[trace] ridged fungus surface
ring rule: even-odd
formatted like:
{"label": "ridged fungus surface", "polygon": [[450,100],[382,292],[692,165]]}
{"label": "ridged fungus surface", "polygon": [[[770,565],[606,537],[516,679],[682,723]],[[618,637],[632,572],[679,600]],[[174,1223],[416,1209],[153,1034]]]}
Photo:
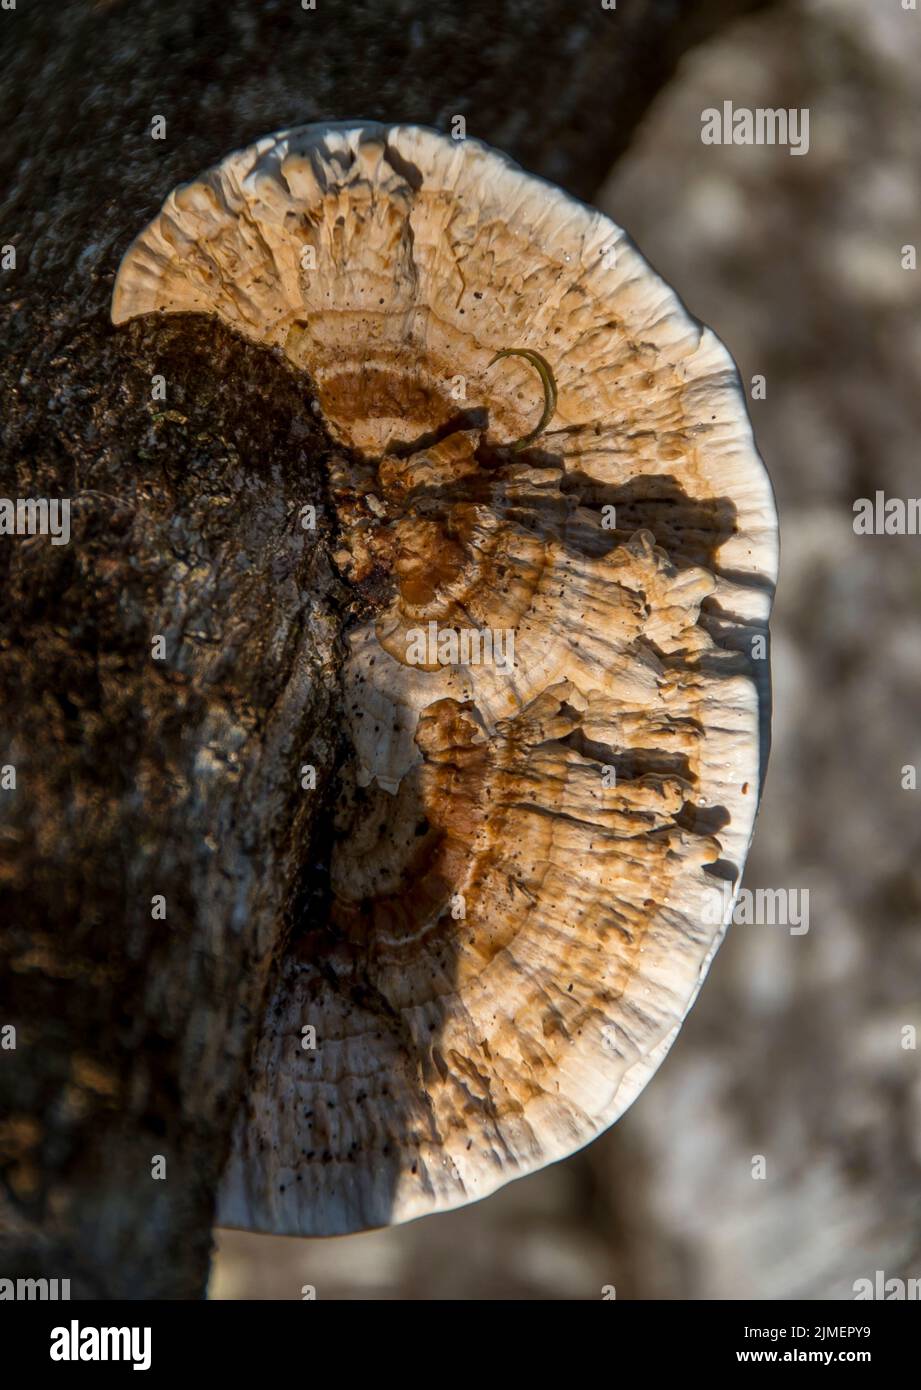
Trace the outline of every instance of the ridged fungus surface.
{"label": "ridged fungus surface", "polygon": [[114,291],[114,321],[154,312],[206,312],[284,354],[305,371],[335,445],[324,488],[337,517],[334,565],[362,597],[361,618],[344,633],[342,719],[348,754],[338,772],[326,910],[294,938],[278,970],[220,1199],[221,1222],[277,1232],[328,1235],[393,1222],[460,1204],[578,1148],[615,1120],[649,1079],[677,1033],[726,926],[725,880],[738,884],[754,822],[765,755],[769,690],[766,635],[777,557],[775,509],[732,360],[711,332],[694,321],[615,224],[472,140],[455,141],[427,129],[358,123],[300,128],[265,138],[174,193],[125,256]]}

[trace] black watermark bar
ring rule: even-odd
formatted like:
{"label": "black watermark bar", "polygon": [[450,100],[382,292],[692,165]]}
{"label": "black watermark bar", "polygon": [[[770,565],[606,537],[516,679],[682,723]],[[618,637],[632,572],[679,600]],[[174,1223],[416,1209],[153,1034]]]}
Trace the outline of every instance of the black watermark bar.
{"label": "black watermark bar", "polygon": [[918,1308],[910,1302],[604,1302],[599,1303],[427,1302],[423,1309],[394,1301],[292,1301],[293,1305],[277,1302],[148,1303],[128,1302],[17,1303],[0,1310],[0,1343],[4,1368],[18,1363],[24,1373],[57,1372],[65,1380],[82,1373],[139,1375],[139,1383],[176,1375],[226,1376],[234,1385],[261,1384],[300,1374],[309,1382],[335,1352],[350,1380],[380,1371],[383,1357],[396,1375],[409,1374],[410,1348],[454,1346],[459,1365],[472,1352],[489,1353],[491,1378],[514,1361],[519,1377],[532,1366],[546,1381],[589,1354],[588,1348],[641,1356],[652,1376],[673,1371],[732,1371],[738,1375],[769,1366],[808,1366],[831,1372],[850,1366],[878,1374],[905,1363],[915,1352],[919,1325]]}

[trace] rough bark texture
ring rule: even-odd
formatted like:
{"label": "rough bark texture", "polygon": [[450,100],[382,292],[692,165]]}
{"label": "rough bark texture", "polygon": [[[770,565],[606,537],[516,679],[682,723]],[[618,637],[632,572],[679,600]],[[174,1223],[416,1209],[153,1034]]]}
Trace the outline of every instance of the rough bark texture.
{"label": "rough bark texture", "polygon": [[[306,761],[326,769],[334,763],[337,607],[322,544],[313,544],[299,525],[302,500],[316,501],[322,443],[294,376],[267,355],[245,348],[207,322],[102,335],[98,324],[81,326],[55,354],[63,391],[46,404],[11,401],[6,428],[18,465],[3,495],[74,497],[71,545],[6,537],[0,675],[4,720],[3,763],[15,765],[17,788],[3,793],[1,1018],[17,1026],[17,1050],[4,1052],[0,1145],[11,1235],[27,1239],[16,1273],[36,1272],[29,1230],[63,1234],[42,1259],[43,1272],[80,1279],[79,1290],[91,1295],[193,1293],[205,1277],[212,1193],[272,952],[307,852],[319,794],[302,791],[297,770]],[[149,397],[154,371],[168,381],[168,416]],[[154,895],[166,897],[166,920],[151,917]],[[152,1178],[151,1161],[166,1157],[166,1181]],[[164,660],[151,654],[157,634],[166,639]]]}
{"label": "rough bark texture", "polygon": [[[310,890],[312,836],[324,795],[301,791],[300,765],[332,769],[337,755],[337,644],[350,599],[328,569],[322,519],[324,438],[308,409],[309,387],[273,356],[237,341],[212,321],[110,328],[107,308],[117,258],[169,189],[233,148],[289,123],[360,115],[449,126],[451,119],[583,196],[593,189],[687,45],[760,0],[636,0],[614,12],[588,2],[489,0],[432,7],[394,0],[301,7],[292,0],[237,6],[152,0],[43,3],[0,14],[5,203],[0,243],[16,246],[16,267],[4,272],[0,496],[72,498],[72,543],[57,548],[46,538],[0,538],[0,764],[16,768],[16,787],[0,791],[0,1026],[15,1025],[17,1046],[0,1050],[0,1276],[70,1277],[72,1297],[186,1297],[200,1294],[207,1273],[213,1198],[272,960]],[[300,529],[302,503],[322,506],[318,536]],[[167,401],[151,399],[153,375],[167,379]],[[151,120],[166,117],[166,140],[151,139]],[[151,1177],[154,1156],[166,1158],[166,1181]],[[166,920],[151,916],[154,895],[166,898]],[[165,660],[151,649],[156,635],[165,637]]]}

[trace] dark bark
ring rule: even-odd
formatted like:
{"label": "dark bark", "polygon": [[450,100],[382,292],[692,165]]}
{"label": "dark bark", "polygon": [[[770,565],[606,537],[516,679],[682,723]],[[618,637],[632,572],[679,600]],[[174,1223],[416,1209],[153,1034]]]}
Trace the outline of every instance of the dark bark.
{"label": "dark bark", "polygon": [[[193,1294],[207,1269],[211,1202],[273,948],[307,852],[319,794],[300,789],[300,765],[332,766],[336,739],[334,636],[341,623],[321,538],[312,543],[299,525],[302,501],[318,502],[323,443],[298,384],[282,364],[203,321],[111,334],[95,322],[78,327],[54,356],[61,390],[41,404],[28,393],[7,414],[8,441],[18,460],[13,496],[72,495],[72,543],[5,538],[0,691],[4,712],[2,762],[16,766],[17,789],[3,792],[0,1019],[18,1027],[17,1050],[2,1052],[0,1153],[12,1232],[27,1238],[18,1273],[37,1274],[30,1230],[54,1236],[42,1270],[76,1279],[85,1294]],[[167,377],[169,417],[149,398],[152,373]],[[166,1181],[151,1178],[151,1158],[167,1158]],[[166,920],[153,919],[151,898],[166,896]],[[156,634],[165,637],[165,661],[151,656]]]}
{"label": "dark bark", "polygon": [[[338,638],[349,598],[330,572],[322,513],[325,440],[308,409],[308,386],[273,355],[237,341],[216,323],[190,320],[112,330],[107,307],[116,260],[171,187],[257,135],[306,120],[360,116],[449,126],[452,116],[529,167],[586,196],[596,186],[686,46],[760,0],[622,0],[615,12],[585,0],[479,0],[431,7],[417,0],[319,1],[314,12],[291,0],[244,5],[162,0],[44,1],[0,16],[6,205],[0,219],[0,243],[16,245],[17,267],[3,276],[4,370],[0,497],[71,497],[72,543],[0,536],[0,764],[16,766],[17,789],[0,791],[0,1023],[17,1027],[16,1050],[0,1050],[0,1277],[70,1277],[73,1296],[184,1297],[200,1295],[207,1272],[213,1199],[271,965],[311,879],[311,840],[337,753]],[[321,505],[321,532],[312,538],[298,526],[303,502]],[[298,769],[307,761],[322,770],[318,792],[303,792]],[[166,377],[167,401],[151,400],[152,375]],[[167,140],[151,140],[151,119],[166,117]],[[166,921],[150,916],[154,894],[167,898]],[[166,1157],[166,1180],[151,1177],[153,1155]],[[155,635],[166,637],[166,660],[151,655]]]}

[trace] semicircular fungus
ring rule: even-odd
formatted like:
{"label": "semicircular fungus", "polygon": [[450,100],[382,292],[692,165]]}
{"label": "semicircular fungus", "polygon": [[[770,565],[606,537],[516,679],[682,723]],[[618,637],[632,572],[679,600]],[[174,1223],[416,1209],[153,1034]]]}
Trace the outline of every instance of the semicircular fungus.
{"label": "semicircular fungus", "polygon": [[[151,312],[210,312],[255,342],[275,346],[309,375],[336,447],[327,484],[339,515],[335,565],[365,597],[364,616],[347,631],[342,700],[349,754],[338,774],[327,911],[292,937],[269,1004],[218,1205],[220,1223],[283,1233],[332,1234],[400,1221],[481,1197],[508,1180],[569,1154],[612,1123],[639,1093],[670,1047],[725,929],[753,828],[766,751],[769,692],[766,634],[778,552],[775,510],[732,360],[714,335],[695,321],[614,223],[473,140],[455,141],[425,128],[360,123],[299,128],[264,138],[173,193],[122,261],[111,310],[116,323]],[[315,1028],[316,1047],[301,1047],[303,1025]]]}

